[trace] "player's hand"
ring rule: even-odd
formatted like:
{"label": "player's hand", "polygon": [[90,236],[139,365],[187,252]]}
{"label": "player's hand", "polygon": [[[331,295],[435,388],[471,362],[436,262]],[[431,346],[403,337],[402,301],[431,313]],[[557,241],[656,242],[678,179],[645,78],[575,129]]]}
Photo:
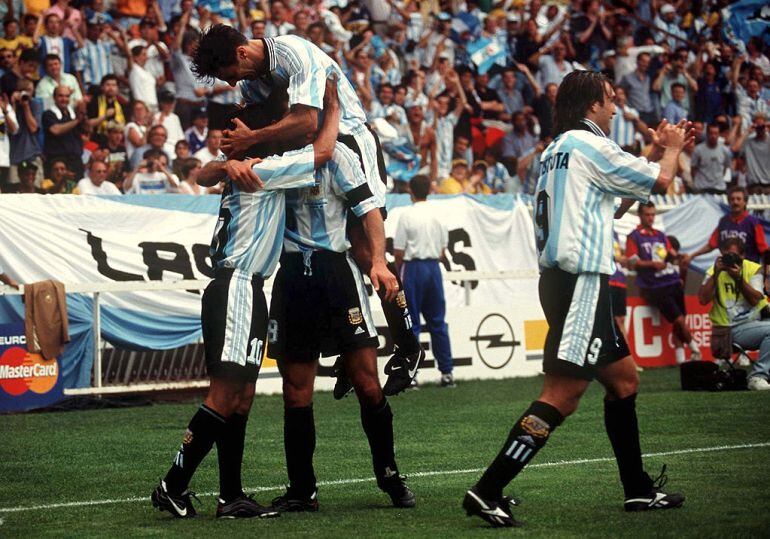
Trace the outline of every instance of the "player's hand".
{"label": "player's hand", "polygon": [[228,129],[223,131],[223,137],[221,147],[223,152],[231,159],[237,159],[245,154],[246,150],[256,142],[254,139],[254,132],[246,126],[242,120],[236,118],[232,121],[235,127],[234,129]]}
{"label": "player's hand", "polygon": [[263,188],[264,184],[257,174],[253,171],[252,167],[263,160],[255,158],[243,161],[237,160],[230,160],[226,161],[224,168],[227,175],[238,187],[242,191],[251,193]]}
{"label": "player's hand", "polygon": [[726,266],[724,265],[722,261],[722,257],[720,256],[721,257],[717,257],[714,263],[714,272],[715,276],[722,271],[726,271]]}
{"label": "player's hand", "polygon": [[394,274],[390,272],[384,262],[373,263],[370,273],[370,279],[375,290],[379,293],[381,288],[384,287],[385,291],[385,300],[389,302],[394,301],[399,291],[398,282]]}

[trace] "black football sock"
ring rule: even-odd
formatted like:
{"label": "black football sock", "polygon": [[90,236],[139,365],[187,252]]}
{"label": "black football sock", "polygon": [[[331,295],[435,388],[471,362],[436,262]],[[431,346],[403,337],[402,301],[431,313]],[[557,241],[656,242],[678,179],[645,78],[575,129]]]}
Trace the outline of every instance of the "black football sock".
{"label": "black football sock", "polygon": [[242,483],[242,467],[246,429],[248,416],[235,413],[228,418],[222,434],[216,443],[219,467],[220,491],[220,496],[224,501],[229,502],[243,494]]}
{"label": "black football sock", "polygon": [[198,466],[211,449],[216,440],[220,437],[226,422],[225,418],[203,403],[191,420],[184,435],[182,443],[172,466],[164,479],[168,491],[173,494],[179,494],[186,490],[189,483]]}
{"label": "black football sock", "polygon": [[313,408],[311,403],[311,406],[285,409],[284,420],[284,444],[288,475],[292,494],[301,497],[309,497],[314,491],[316,487],[316,480],[313,467],[313,457],[316,441]]}
{"label": "black football sock", "polygon": [[496,499],[501,498],[503,489],[526,465],[546,443],[550,435],[557,426],[561,424],[564,418],[556,408],[546,403],[539,401],[534,401],[527,410],[517,421],[510,433],[502,449],[476,485],[476,489],[483,498]]}
{"label": "black football sock", "polygon": [[394,264],[390,262],[387,266],[390,272],[396,276],[400,292],[394,300],[389,302],[384,299],[385,290],[382,286],[378,293],[380,297],[384,315],[394,343],[401,353],[405,355],[410,355],[419,351],[420,347],[419,341],[412,330],[412,323],[405,296],[402,282]]}
{"label": "black football sock", "polygon": [[379,479],[386,477],[398,471],[395,461],[393,427],[393,415],[388,400],[384,398],[378,405],[371,407],[361,406],[361,422],[370,446],[375,476]]}
{"label": "black football sock", "polygon": [[636,394],[622,399],[604,401],[604,413],[605,427],[617,461],[621,480],[626,498],[635,496],[648,494],[652,486],[652,482],[644,470],[642,462],[638,424],[635,406]]}

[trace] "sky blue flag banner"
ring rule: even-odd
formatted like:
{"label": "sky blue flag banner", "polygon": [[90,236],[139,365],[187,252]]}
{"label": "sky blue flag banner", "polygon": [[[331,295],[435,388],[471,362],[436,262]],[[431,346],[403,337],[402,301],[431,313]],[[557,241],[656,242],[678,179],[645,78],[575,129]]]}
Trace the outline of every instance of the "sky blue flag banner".
{"label": "sky blue flag banner", "polygon": [[761,37],[766,44],[770,45],[770,3],[766,0],[743,0],[731,4],[721,11],[724,22],[723,31],[726,39],[739,48],[741,54],[745,54],[745,44],[752,37]]}
{"label": "sky blue flag banner", "polygon": [[478,74],[484,74],[496,63],[500,60],[505,61],[505,51],[500,47],[499,43],[490,39],[481,37],[467,46],[467,51],[472,61],[477,67]]}
{"label": "sky blue flag banner", "polygon": [[452,19],[450,38],[458,44],[464,44],[471,40],[477,39],[481,32],[481,25],[478,18],[466,12],[461,12]]}

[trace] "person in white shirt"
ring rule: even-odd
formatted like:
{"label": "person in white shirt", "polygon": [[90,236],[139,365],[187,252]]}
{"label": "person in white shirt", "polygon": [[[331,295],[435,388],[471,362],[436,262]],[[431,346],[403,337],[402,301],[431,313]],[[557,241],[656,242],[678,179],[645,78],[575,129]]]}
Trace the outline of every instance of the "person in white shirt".
{"label": "person in white shirt", "polygon": [[0,95],[0,177],[6,178],[10,164],[10,144],[9,139],[10,135],[15,135],[19,130],[19,126],[16,114],[13,107],[9,104],[6,95]]}
{"label": "person in white shirt", "polygon": [[199,160],[203,166],[212,161],[217,159],[224,154],[220,148],[222,140],[222,130],[211,129],[208,132],[206,139],[206,145],[192,155]]}
{"label": "person in white shirt", "polygon": [[88,170],[88,176],[82,179],[78,183],[78,189],[81,195],[120,195],[122,194],[115,184],[106,180],[109,170],[108,165],[102,161],[91,161]]}
{"label": "person in white shirt", "polygon": [[180,140],[184,140],[185,136],[179,116],[174,112],[175,104],[175,97],[173,93],[167,90],[161,90],[159,97],[159,111],[153,115],[152,121],[152,125],[160,124],[165,127],[167,134],[167,144],[174,145]]}
{"label": "person in white shirt", "polygon": [[430,178],[424,175],[417,175],[410,180],[410,190],[414,205],[404,210],[399,219],[394,239],[394,252],[397,266],[402,277],[404,289],[412,318],[412,330],[419,339],[421,328],[420,313],[424,316],[431,338],[431,346],[441,374],[441,387],[454,387],[453,372],[453,362],[447,326],[445,321],[446,307],[442,277],[439,261],[445,258],[445,252],[448,242],[448,231],[440,218],[425,201],[432,186]]}
{"label": "person in white shirt", "polygon": [[126,180],[124,184],[124,189],[127,194],[160,194],[176,192],[180,183],[178,178],[168,170],[168,162],[164,153],[160,150],[153,149],[146,152],[144,159],[139,166]]}
{"label": "person in white shirt", "polygon": [[158,101],[156,87],[160,81],[145,67],[148,58],[147,53],[147,47],[138,45],[132,48],[128,56],[129,64],[129,82],[132,95],[134,99],[143,101],[152,112],[158,111]]}
{"label": "person in white shirt", "polygon": [[177,193],[191,195],[201,195],[216,192],[217,186],[207,188],[198,184],[197,179],[202,167],[200,160],[193,158],[188,158],[183,160],[180,168],[182,176],[182,180],[177,189]]}

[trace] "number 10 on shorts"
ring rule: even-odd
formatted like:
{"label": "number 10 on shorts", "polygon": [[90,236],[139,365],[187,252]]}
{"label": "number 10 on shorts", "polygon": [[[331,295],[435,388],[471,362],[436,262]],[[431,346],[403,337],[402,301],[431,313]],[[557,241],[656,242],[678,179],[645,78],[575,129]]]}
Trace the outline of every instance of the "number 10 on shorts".
{"label": "number 10 on shorts", "polygon": [[257,338],[253,338],[250,343],[250,350],[249,354],[247,358],[247,363],[255,365],[260,368],[263,357],[264,342]]}

